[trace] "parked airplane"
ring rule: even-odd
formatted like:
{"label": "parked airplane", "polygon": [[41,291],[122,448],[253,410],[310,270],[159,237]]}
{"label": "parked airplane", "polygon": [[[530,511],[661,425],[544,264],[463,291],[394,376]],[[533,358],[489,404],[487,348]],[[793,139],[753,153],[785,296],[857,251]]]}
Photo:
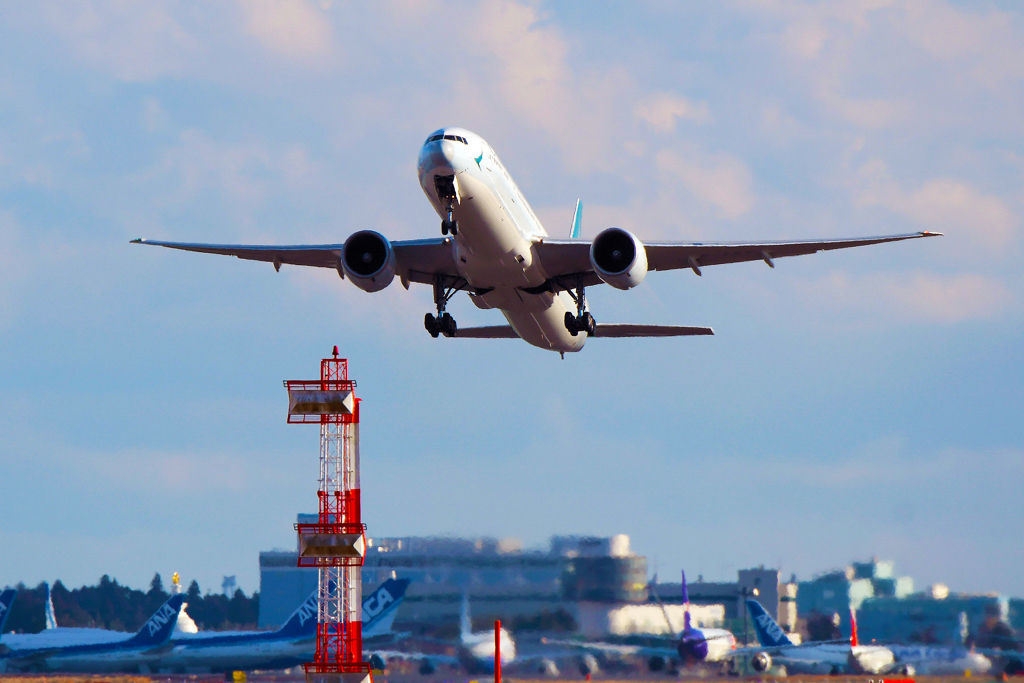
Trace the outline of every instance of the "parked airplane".
{"label": "parked airplane", "polygon": [[[437,664],[444,663],[461,666],[471,673],[494,672],[495,646],[494,630],[473,633],[472,629],[468,597],[464,594],[462,602],[459,639],[455,644],[456,656],[425,653],[420,651],[375,649],[374,651],[364,645],[364,651],[371,655],[368,659],[375,668],[383,669],[388,661],[393,659],[418,661],[420,674],[428,675],[434,672]],[[503,627],[499,630],[500,658],[502,668],[516,660],[516,645],[510,633]],[[443,641],[443,645],[451,645],[449,641]]]}
{"label": "parked airplane", "polygon": [[850,642],[830,642],[794,644],[777,623],[755,599],[747,599],[746,604],[752,619],[756,634],[761,647],[736,650],[737,655],[752,654],[751,665],[757,672],[765,672],[775,664],[783,665],[788,673],[813,674],[862,673],[875,674],[892,672],[896,667],[893,653],[889,648],[875,645],[859,645],[854,634]]}
{"label": "parked airplane", "polygon": [[650,638],[655,644],[636,645],[627,643],[558,641],[548,640],[549,644],[572,646],[589,653],[597,653],[607,656],[635,656],[647,658],[650,671],[659,671],[676,662],[689,665],[708,663],[726,663],[731,659],[736,647],[735,637],[728,629],[714,628],[699,628],[692,626],[687,584],[684,571],[682,573],[681,595],[684,608],[682,631],[676,632],[666,609],[661,605],[666,622],[672,635],[668,638]]}
{"label": "parked airplane", "polygon": [[10,615],[10,610],[17,593],[17,589],[13,588],[7,588],[0,595],[0,634],[2,634],[7,620]]}
{"label": "parked airplane", "polygon": [[[13,649],[8,645],[0,646],[0,671],[58,671],[81,672],[147,672],[150,664],[166,649],[185,595],[178,594],[170,597],[150,618],[135,635],[113,642],[77,644],[71,639],[65,639],[65,645],[53,644]],[[44,632],[53,641],[55,635]]]}
{"label": "parked airplane", "polygon": [[[288,668],[312,660],[314,655],[317,623],[318,596],[315,590],[294,612],[278,630],[269,632],[205,632],[177,635],[172,641],[170,651],[153,664],[153,671],[183,673],[218,672],[235,670],[274,669]],[[386,638],[410,582],[406,579],[388,579],[362,601],[364,643]]]}
{"label": "parked airplane", "polygon": [[[937,235],[931,232],[832,240],[739,242],[644,242],[627,230],[610,226],[591,240],[580,239],[581,205],[578,201],[568,239],[551,239],[492,148],[481,137],[461,128],[443,128],[431,134],[420,150],[418,164],[419,183],[440,218],[443,238],[393,241],[370,229],[352,233],[343,244],[278,246],[200,244],[137,239],[132,242],[269,262],[278,270],[284,264],[332,268],[368,293],[386,288],[396,276],[407,290],[411,282],[432,285],[436,312],[425,315],[424,326],[433,337],[520,338],[535,346],[561,353],[580,351],[588,337],[654,337],[714,334],[710,327],[696,327],[597,323],[586,305],[585,288],[605,283],[623,291],[637,286],[649,271],[690,269],[698,276],[704,266],[747,261],[763,261],[772,268],[776,258]],[[499,309],[509,324],[460,329],[446,307],[452,296],[464,290],[479,309]]]}
{"label": "parked airplane", "polygon": [[[992,669],[993,663],[989,658],[973,649],[964,646],[969,632],[966,612],[960,612],[958,625],[954,633],[954,639],[960,645],[952,646],[916,645],[907,645],[885,644],[893,652],[897,665],[907,674],[955,676],[986,674]],[[857,639],[857,628],[855,615],[851,609],[852,640]]]}

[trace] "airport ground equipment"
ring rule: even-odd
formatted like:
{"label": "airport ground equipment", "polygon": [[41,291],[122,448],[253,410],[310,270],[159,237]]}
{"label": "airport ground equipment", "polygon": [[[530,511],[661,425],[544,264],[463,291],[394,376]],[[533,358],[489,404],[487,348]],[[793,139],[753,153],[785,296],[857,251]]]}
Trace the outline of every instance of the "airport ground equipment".
{"label": "airport ground equipment", "polygon": [[299,539],[298,566],[319,568],[317,640],[314,661],[305,665],[306,683],[372,683],[371,664],[362,661],[361,572],[366,547],[365,526],[361,520],[359,469],[359,402],[355,395],[355,382],[349,379],[347,359],[339,359],[336,345],[332,357],[321,360],[321,379],[308,381],[284,381],[289,395],[288,424],[320,424],[320,468],[318,493],[319,505],[317,522],[312,524],[295,524]]}

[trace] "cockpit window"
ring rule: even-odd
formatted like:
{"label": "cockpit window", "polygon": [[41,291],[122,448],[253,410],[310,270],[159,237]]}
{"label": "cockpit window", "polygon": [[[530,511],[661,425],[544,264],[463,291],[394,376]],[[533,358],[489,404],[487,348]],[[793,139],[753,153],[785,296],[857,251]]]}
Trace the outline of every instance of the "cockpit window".
{"label": "cockpit window", "polygon": [[426,142],[429,143],[442,140],[442,139],[447,140],[456,141],[468,145],[468,142],[465,137],[451,134],[436,134],[429,137]]}

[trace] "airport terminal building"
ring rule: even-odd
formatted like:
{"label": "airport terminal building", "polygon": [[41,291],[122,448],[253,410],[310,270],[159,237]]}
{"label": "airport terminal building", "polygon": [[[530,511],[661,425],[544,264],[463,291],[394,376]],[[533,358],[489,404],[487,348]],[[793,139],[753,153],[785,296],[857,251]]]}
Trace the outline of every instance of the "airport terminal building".
{"label": "airport terminal building", "polygon": [[[395,626],[400,629],[458,623],[463,594],[468,595],[474,620],[552,619],[569,617],[580,622],[579,604],[636,605],[648,602],[646,558],[631,553],[628,535],[608,537],[554,536],[546,550],[524,550],[521,543],[513,539],[432,537],[367,538],[367,551],[362,573],[365,591],[392,576],[412,580]],[[297,567],[297,551],[274,551],[260,552],[260,628],[275,628],[317,587],[317,570]],[[315,515],[299,515],[300,524]]]}

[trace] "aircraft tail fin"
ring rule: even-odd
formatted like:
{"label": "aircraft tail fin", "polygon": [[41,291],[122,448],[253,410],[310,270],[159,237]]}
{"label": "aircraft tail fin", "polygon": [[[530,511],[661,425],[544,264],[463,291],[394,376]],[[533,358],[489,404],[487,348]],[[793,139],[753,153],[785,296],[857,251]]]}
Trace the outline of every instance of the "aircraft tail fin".
{"label": "aircraft tail fin", "polygon": [[856,647],[859,645],[855,610],[851,607],[850,609],[851,637],[850,641],[851,647]]}
{"label": "aircraft tail fin", "polygon": [[7,588],[0,595],[0,632],[1,634],[10,613],[10,609],[16,596],[17,592],[17,588]]}
{"label": "aircraft tail fin", "polygon": [[751,616],[758,641],[763,647],[772,647],[793,644],[786,634],[773,618],[767,613],[759,602],[753,599],[746,599],[746,606]]}
{"label": "aircraft tail fin", "polygon": [[301,603],[278,630],[277,634],[288,637],[315,636],[318,622],[318,587]]}
{"label": "aircraft tail fin", "polygon": [[954,641],[961,645],[966,645],[969,638],[969,622],[966,612],[961,611],[959,614],[957,626],[954,635]]}
{"label": "aircraft tail fin", "polygon": [[461,640],[466,641],[472,632],[471,620],[468,593],[464,591],[463,596],[461,609],[460,630]]}
{"label": "aircraft tail fin", "polygon": [[52,595],[49,583],[44,583],[46,596],[45,613],[45,628],[48,630],[57,628],[57,624],[52,599]]}
{"label": "aircraft tail fin", "polygon": [[406,590],[410,583],[409,579],[400,579],[390,578],[384,582],[372,593],[363,599],[362,605],[363,617],[363,626],[362,631],[364,638],[390,633],[399,607],[404,599]]}
{"label": "aircraft tail fin", "polygon": [[580,199],[578,199],[574,213],[569,235],[570,239],[579,239],[581,234],[582,204]]}
{"label": "aircraft tail fin", "polygon": [[687,632],[691,630],[691,619],[689,609],[689,601],[687,584],[685,576],[685,572],[684,569],[681,573],[681,595],[684,608],[684,632]]}
{"label": "aircraft tail fin", "polygon": [[157,610],[134,636],[126,641],[126,645],[145,647],[156,647],[164,644],[171,636],[186,595],[178,593],[173,595],[162,605]]}

